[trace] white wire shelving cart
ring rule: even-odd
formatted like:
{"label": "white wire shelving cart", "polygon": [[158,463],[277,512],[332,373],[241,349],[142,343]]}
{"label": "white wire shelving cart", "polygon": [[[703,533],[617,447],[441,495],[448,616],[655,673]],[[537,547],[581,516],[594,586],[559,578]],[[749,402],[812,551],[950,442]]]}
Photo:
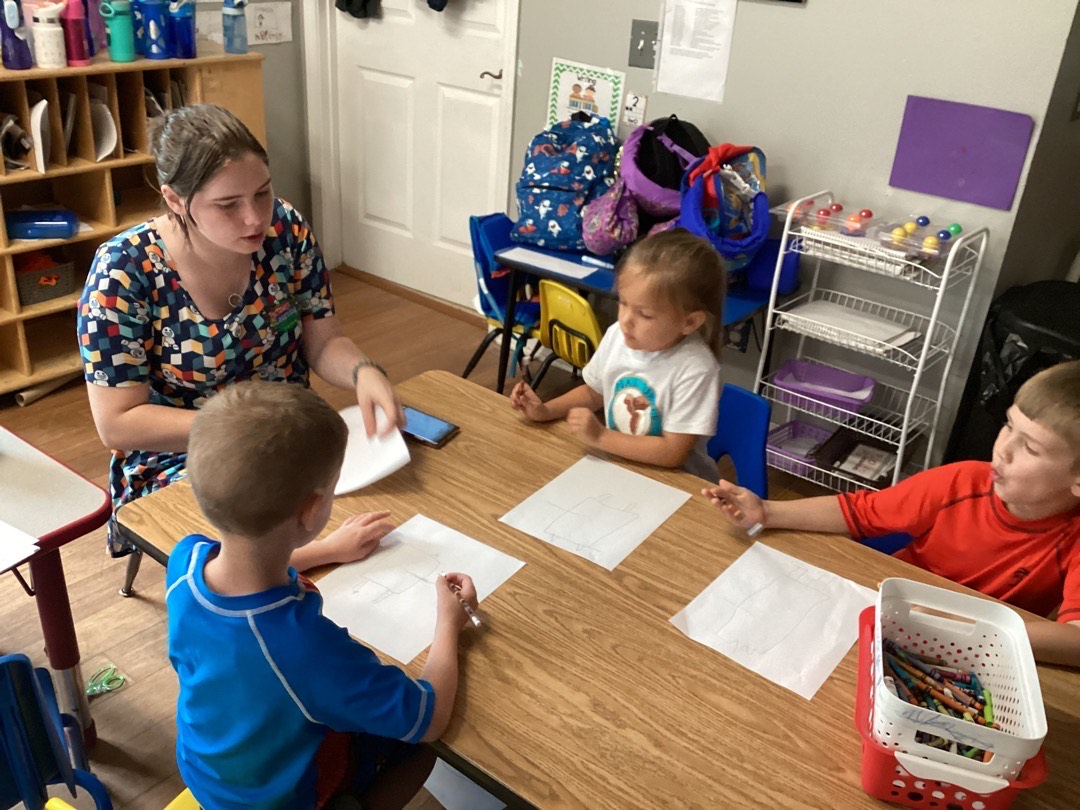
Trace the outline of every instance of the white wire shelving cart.
{"label": "white wire shelving cart", "polygon": [[[942,245],[941,256],[931,260],[883,245],[868,236],[850,236],[836,230],[814,229],[797,215],[807,207],[828,206],[837,201],[833,191],[824,190],[785,204],[784,230],[768,306],[762,350],[754,390],[794,418],[802,414],[814,417],[814,426],[824,422],[830,429],[845,427],[895,449],[896,457],[890,479],[871,481],[811,463],[797,462],[769,447],[767,453],[768,464],[835,491],[878,488],[929,466],[945,388],[957,345],[959,329],[967,314],[989,235],[985,228],[962,233]],[[795,357],[819,367],[840,368],[819,358],[822,345],[829,344],[897,366],[910,385],[892,385],[878,381],[869,402],[857,412],[840,408],[823,398],[778,387],[774,345],[777,329],[799,335]],[[910,299],[926,298],[926,307],[903,308],[820,285],[822,263],[885,277],[922,290]],[[794,251],[802,255],[803,292],[782,302],[777,302],[783,254]],[[946,323],[942,317],[946,295],[964,296],[956,322]],[[899,338],[885,339],[874,331],[884,321],[914,338],[906,342]],[[919,460],[910,448],[920,435],[927,439]],[[857,357],[842,371],[853,371],[859,366]]]}

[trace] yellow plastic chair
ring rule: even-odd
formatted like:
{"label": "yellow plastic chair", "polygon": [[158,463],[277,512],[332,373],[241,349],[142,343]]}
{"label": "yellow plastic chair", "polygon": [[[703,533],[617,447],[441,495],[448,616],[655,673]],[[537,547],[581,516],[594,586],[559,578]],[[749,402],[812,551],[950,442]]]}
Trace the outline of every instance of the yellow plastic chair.
{"label": "yellow plastic chair", "polygon": [[200,810],[200,806],[193,796],[189,789],[185,789],[182,793],[177,796],[173,801],[168,804],[165,810]]}
{"label": "yellow plastic chair", "polygon": [[539,285],[540,309],[540,343],[552,352],[543,362],[534,378],[532,385],[534,389],[538,388],[550,365],[558,358],[570,364],[576,371],[582,369],[589,361],[599,345],[603,335],[594,311],[586,299],[571,289],[559,283],[546,279],[541,279]]}

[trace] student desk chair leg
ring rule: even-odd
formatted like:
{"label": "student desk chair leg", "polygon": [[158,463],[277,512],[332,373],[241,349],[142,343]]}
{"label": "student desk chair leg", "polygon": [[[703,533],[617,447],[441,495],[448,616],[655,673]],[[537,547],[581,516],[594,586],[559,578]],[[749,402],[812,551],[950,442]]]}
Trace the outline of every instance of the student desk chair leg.
{"label": "student desk chair leg", "polygon": [[509,286],[507,300],[510,304],[506,308],[506,313],[503,324],[496,391],[501,395],[504,391],[511,348],[513,341],[513,327],[515,306],[511,303],[516,301],[519,290],[520,277],[516,269],[510,267],[508,286]]}

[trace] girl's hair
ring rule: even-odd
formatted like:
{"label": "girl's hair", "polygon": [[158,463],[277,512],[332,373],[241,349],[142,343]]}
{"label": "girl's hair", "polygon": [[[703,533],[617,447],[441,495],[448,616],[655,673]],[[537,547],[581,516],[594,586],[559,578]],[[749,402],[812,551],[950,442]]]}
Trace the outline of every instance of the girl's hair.
{"label": "girl's hair", "polygon": [[187,237],[191,201],[197,192],[228,162],[253,154],[269,166],[267,152],[251,132],[233,113],[216,105],[204,104],[182,107],[152,119],[149,126],[150,150],[155,160],[156,178],[155,186],[160,193],[162,186],[169,185],[189,208],[188,217],[179,217],[169,209],[168,213],[178,224]]}
{"label": "girl's hair", "polygon": [[722,309],[726,292],[727,270],[723,259],[708,240],[694,235],[684,228],[674,228],[638,241],[624,254],[617,267],[618,274],[638,274],[647,280],[652,288],[685,313],[704,311],[707,317],[701,329],[704,338],[716,357],[720,357],[723,342]]}

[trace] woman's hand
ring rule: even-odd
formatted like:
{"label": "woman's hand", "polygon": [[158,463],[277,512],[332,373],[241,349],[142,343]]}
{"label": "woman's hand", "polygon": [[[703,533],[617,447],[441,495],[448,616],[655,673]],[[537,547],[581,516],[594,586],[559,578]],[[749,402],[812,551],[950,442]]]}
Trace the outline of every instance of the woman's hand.
{"label": "woman's hand", "polygon": [[405,422],[404,412],[392,385],[381,371],[373,366],[360,366],[355,375],[355,390],[358,404],[361,410],[367,435],[370,438],[376,434],[376,405],[387,415],[387,423],[379,433],[385,435],[394,429],[402,427]]}
{"label": "woman's hand", "polygon": [[525,381],[519,381],[510,394],[511,406],[532,421],[549,421],[551,417],[546,406],[531,387]]}

